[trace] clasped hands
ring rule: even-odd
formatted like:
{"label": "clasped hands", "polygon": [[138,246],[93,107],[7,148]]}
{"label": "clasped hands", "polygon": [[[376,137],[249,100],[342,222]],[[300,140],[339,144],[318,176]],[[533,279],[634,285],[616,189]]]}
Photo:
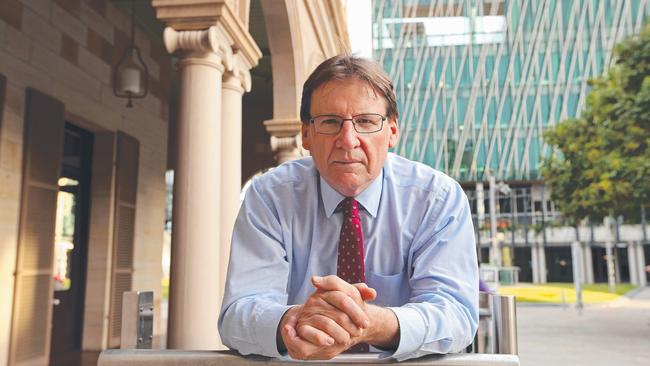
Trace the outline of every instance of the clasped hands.
{"label": "clasped hands", "polygon": [[[312,282],[316,290],[303,305],[294,306],[285,313],[279,325],[279,333],[290,356],[295,359],[330,359],[358,343],[373,343],[377,339],[381,344],[386,338],[386,334],[382,335],[380,329],[385,329],[385,325],[376,324],[382,321],[388,311],[396,324],[396,319],[390,310],[365,303],[375,299],[377,295],[376,291],[364,283],[350,284],[334,275],[324,277],[312,276]],[[389,339],[394,338],[396,331],[389,334]]]}

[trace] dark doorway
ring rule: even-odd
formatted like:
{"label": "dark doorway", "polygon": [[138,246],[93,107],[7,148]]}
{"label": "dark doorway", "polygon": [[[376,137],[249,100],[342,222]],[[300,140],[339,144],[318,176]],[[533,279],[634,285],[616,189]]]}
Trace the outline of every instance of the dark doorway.
{"label": "dark doorway", "polygon": [[548,282],[573,282],[572,265],[572,256],[570,247],[545,247],[546,260],[548,272],[547,278]]}
{"label": "dark doorway", "polygon": [[[598,247],[594,246],[592,249],[592,260],[594,275],[594,283],[604,283],[608,282],[607,261],[606,248],[599,246]],[[613,251],[614,257],[614,265],[616,266],[617,278],[618,283],[630,283],[630,273],[627,246],[615,247]]]}
{"label": "dark doorway", "polygon": [[594,276],[594,283],[604,283],[608,282],[607,268],[606,251],[605,247],[596,246],[592,246],[592,261]]}
{"label": "dark doorway", "polygon": [[88,225],[90,176],[93,136],[87,131],[67,123],[65,130],[64,153],[58,186],[55,239],[54,288],[54,304],[52,326],[50,365],[69,364],[70,357],[80,354],[83,324],[84,294],[86,279],[86,264],[88,241]]}
{"label": "dark doorway", "polygon": [[616,263],[618,267],[619,281],[621,283],[630,283],[630,272],[628,254],[628,250],[626,245],[624,246],[616,246],[615,253],[615,257]]}
{"label": "dark doorway", "polygon": [[514,252],[514,265],[520,268],[519,275],[519,282],[532,282],[532,270],[531,247],[515,247]]}
{"label": "dark doorway", "polygon": [[490,258],[489,254],[490,252],[490,248],[488,247],[480,247],[479,251],[481,254],[481,259],[480,263],[486,263],[486,264],[490,263]]}

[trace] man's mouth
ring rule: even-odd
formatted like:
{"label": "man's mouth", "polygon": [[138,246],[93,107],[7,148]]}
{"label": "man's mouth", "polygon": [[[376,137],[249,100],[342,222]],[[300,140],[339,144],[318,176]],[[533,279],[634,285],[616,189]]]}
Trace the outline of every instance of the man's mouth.
{"label": "man's mouth", "polygon": [[360,161],[352,160],[338,160],[334,161],[334,164],[341,164],[345,165],[354,164],[361,164],[361,162]]}

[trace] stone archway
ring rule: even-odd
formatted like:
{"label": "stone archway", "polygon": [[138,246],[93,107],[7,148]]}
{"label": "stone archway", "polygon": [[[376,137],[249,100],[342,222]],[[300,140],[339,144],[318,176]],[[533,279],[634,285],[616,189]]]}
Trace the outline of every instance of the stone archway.
{"label": "stone archway", "polygon": [[297,1],[284,1],[280,3],[276,1],[261,0],[262,9],[264,13],[274,78],[273,87],[273,119],[264,122],[267,130],[271,135],[271,146],[279,163],[301,156],[299,138],[300,123],[299,112],[301,85],[300,80],[304,69],[301,58],[295,53],[300,51],[301,41],[297,16]]}
{"label": "stone archway", "polygon": [[266,0],[260,0],[264,13],[273,73],[273,119],[264,122],[267,130],[271,135],[271,146],[279,163],[306,155],[301,146],[300,131],[301,123],[299,115],[302,84],[314,67],[327,58],[350,49],[345,19],[345,14],[342,2],[338,1],[319,0],[306,2]]}

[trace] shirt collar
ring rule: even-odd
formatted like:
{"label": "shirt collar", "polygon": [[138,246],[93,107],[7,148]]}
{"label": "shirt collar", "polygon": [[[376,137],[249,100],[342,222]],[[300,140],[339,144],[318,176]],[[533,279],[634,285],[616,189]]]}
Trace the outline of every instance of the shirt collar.
{"label": "shirt collar", "polygon": [[[383,185],[383,177],[384,173],[382,168],[381,172],[365,190],[355,197],[355,198],[373,218],[377,216],[377,213]],[[346,198],[333,188],[319,175],[320,183],[320,189],[321,197],[325,210],[326,215],[329,219],[334,212],[341,201]]]}

